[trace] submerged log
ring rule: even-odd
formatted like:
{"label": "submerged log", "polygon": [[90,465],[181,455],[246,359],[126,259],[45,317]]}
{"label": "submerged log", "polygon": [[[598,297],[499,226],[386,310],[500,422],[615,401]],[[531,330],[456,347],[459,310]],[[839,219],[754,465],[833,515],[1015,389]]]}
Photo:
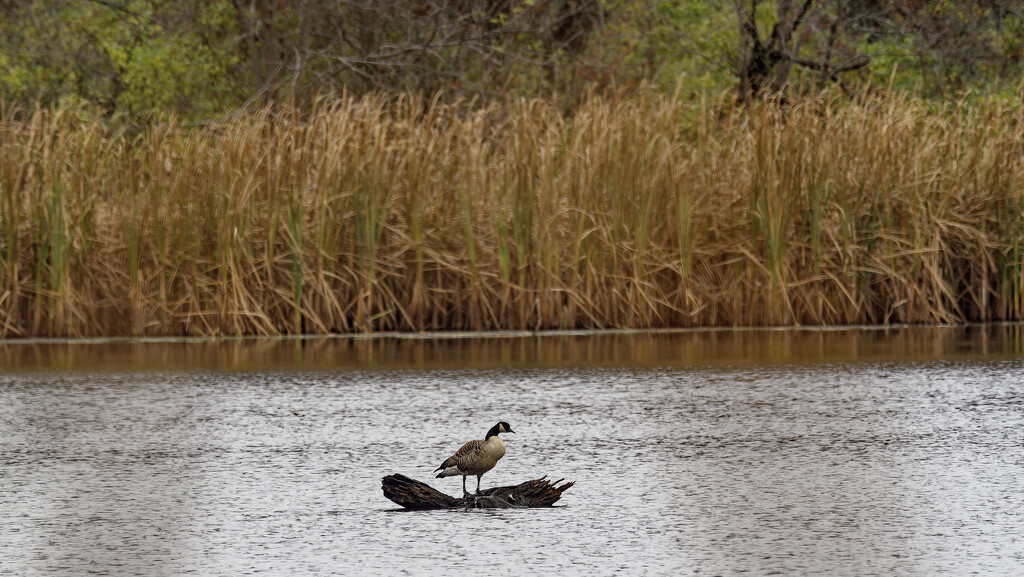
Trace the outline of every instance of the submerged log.
{"label": "submerged log", "polygon": [[559,500],[563,492],[573,486],[575,482],[567,482],[559,485],[564,479],[552,482],[543,477],[513,486],[497,487],[482,490],[481,494],[458,498],[440,492],[424,483],[400,474],[393,474],[382,478],[382,489],[385,497],[407,509],[423,510],[432,509],[475,508],[508,508],[549,507]]}

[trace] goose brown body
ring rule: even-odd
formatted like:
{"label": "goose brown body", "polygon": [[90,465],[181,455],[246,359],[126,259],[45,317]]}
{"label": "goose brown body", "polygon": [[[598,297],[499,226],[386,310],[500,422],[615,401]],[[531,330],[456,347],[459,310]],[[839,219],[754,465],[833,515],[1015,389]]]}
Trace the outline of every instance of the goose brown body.
{"label": "goose brown body", "polygon": [[506,422],[500,422],[489,430],[484,440],[473,440],[464,444],[452,455],[445,460],[434,472],[440,471],[437,478],[460,475],[463,477],[463,488],[464,494],[468,494],[465,487],[465,480],[468,475],[477,475],[477,494],[480,490],[480,481],[483,474],[492,469],[505,454],[506,450],[504,443],[498,435],[502,433],[514,433]]}

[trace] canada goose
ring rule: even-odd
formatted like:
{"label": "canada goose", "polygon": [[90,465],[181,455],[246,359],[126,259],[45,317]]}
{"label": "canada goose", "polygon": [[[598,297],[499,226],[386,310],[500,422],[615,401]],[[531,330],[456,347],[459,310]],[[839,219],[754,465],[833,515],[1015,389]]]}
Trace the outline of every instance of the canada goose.
{"label": "canada goose", "polygon": [[476,494],[480,495],[480,481],[483,474],[492,469],[505,453],[505,445],[498,435],[502,433],[514,433],[507,422],[501,421],[488,430],[484,440],[473,440],[466,443],[440,465],[434,472],[441,471],[435,478],[440,478],[458,475],[462,475],[464,496],[470,495],[466,489],[466,475],[477,475],[477,485]]}

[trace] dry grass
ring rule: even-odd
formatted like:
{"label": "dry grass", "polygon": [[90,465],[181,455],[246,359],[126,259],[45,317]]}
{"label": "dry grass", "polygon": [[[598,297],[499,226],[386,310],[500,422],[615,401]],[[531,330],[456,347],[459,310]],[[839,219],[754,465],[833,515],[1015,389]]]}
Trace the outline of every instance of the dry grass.
{"label": "dry grass", "polygon": [[1018,109],[994,103],[936,108],[914,99],[868,98],[861,102],[812,101],[742,110],[668,96],[591,98],[569,117],[545,101],[519,101],[500,107],[448,106],[406,98],[325,99],[313,112],[245,115],[201,130],[170,122],[135,134],[66,109],[0,112],[0,336],[61,335],[227,335],[374,331],[919,323],[1022,319],[1024,272],[1024,122]]}

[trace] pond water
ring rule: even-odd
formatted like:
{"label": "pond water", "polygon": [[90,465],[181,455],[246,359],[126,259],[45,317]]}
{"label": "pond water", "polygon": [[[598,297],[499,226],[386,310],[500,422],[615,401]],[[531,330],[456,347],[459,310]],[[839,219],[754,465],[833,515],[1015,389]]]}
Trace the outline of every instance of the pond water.
{"label": "pond water", "polygon": [[[431,339],[407,338],[225,341],[63,342],[27,341],[0,345],[0,575],[452,575],[466,572],[505,575],[908,575],[1024,575],[1024,352],[1021,326],[830,331],[715,331]],[[431,471],[466,439],[479,438],[499,419],[512,423],[506,457],[482,479],[484,488],[545,476],[577,482],[552,509],[405,512],[381,496],[380,477],[398,471],[457,496],[461,478],[433,479]]]}

